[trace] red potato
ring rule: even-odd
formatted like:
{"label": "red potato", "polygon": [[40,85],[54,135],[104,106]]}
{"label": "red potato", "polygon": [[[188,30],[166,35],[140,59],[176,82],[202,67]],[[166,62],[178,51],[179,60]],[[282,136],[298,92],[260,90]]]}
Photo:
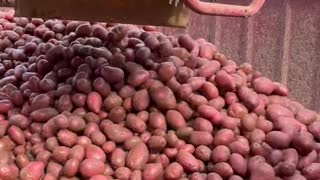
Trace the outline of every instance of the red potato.
{"label": "red potato", "polygon": [[132,136],[133,136],[132,132],[130,130],[119,125],[113,124],[109,124],[105,126],[103,131],[109,139],[117,143],[121,143]]}
{"label": "red potato", "polygon": [[265,163],[262,163],[258,165],[252,172],[250,176],[250,180],[259,179],[264,180],[275,179],[275,173],[273,169],[269,164]]}
{"label": "red potato", "polygon": [[124,99],[130,97],[134,95],[136,91],[131,85],[124,85],[119,91],[119,96]]}
{"label": "red potato", "polygon": [[126,140],[123,145],[125,150],[130,150],[138,144],[142,142],[141,138],[137,136],[132,136],[132,137]]}
{"label": "red potato", "polygon": [[280,150],[275,149],[277,150],[272,150],[268,159],[268,161],[272,166],[273,164],[273,166],[277,164],[282,160],[283,156],[283,152]]}
{"label": "red potato", "polygon": [[49,160],[51,157],[51,152],[47,151],[48,150],[44,150],[42,151],[41,151],[37,154],[36,159],[37,161],[41,161],[46,165],[48,164]]}
{"label": "red potato", "polygon": [[126,167],[120,167],[116,169],[114,175],[117,179],[129,179],[131,175],[131,173],[132,173],[130,169]]}
{"label": "red potato", "polygon": [[218,174],[223,178],[227,178],[233,175],[233,173],[234,173],[232,168],[228,163],[222,162],[218,162],[220,163],[216,163],[213,168],[213,172],[217,173]]}
{"label": "red potato", "polygon": [[[151,98],[157,106],[161,109],[171,109],[175,108],[176,104],[177,104],[176,99],[173,93],[169,88],[164,86],[160,86],[160,87],[150,89],[150,96]],[[163,99],[166,99],[166,101],[163,101]]]}
{"label": "red potato", "polygon": [[239,103],[234,103],[230,105],[228,109],[228,115],[235,118],[239,118],[241,119],[246,115],[248,114],[248,109],[243,105]]}
{"label": "red potato", "polygon": [[180,112],[183,116],[186,119],[190,119],[194,113],[194,110],[192,109],[191,108],[186,102],[182,101],[178,103],[176,107],[176,110]]}
{"label": "red potato", "polygon": [[69,117],[68,118],[68,122],[69,120],[68,126],[67,128],[72,131],[75,132],[79,132],[85,129],[86,123],[84,119],[78,116],[72,115]]}
{"label": "red potato", "polygon": [[102,145],[102,149],[103,149],[105,153],[109,154],[113,152],[113,150],[117,149],[116,148],[116,144],[112,141],[108,141],[106,142]]}
{"label": "red potato", "polygon": [[267,107],[266,111],[267,115],[270,119],[272,121],[278,120],[277,119],[277,118],[285,116],[283,117],[292,117],[293,119],[293,115],[291,111],[283,106],[279,104],[271,104]]}
{"label": "red potato", "polygon": [[149,95],[147,90],[143,89],[144,90],[140,90],[135,93],[132,99],[132,105],[135,110],[140,111],[144,110],[148,107],[150,102]]}
{"label": "red potato", "polygon": [[208,145],[212,144],[213,138],[213,137],[210,132],[204,131],[193,131],[190,136],[190,140],[189,138],[190,143],[196,146],[203,145]]}
{"label": "red potato", "polygon": [[176,135],[181,139],[187,140],[191,135],[193,131],[194,130],[190,127],[182,127],[184,128],[180,128],[176,131]]}
{"label": "red potato", "polygon": [[96,176],[92,176],[89,180],[112,180],[112,177],[111,176],[101,175],[94,175]]}
{"label": "red potato", "polygon": [[182,128],[186,126],[186,123],[184,118],[178,111],[174,110],[169,110],[168,112],[167,110],[166,117],[168,125],[175,129],[177,129]]}
{"label": "red potato", "polygon": [[179,36],[178,37],[178,43],[183,47],[187,49],[188,51],[192,51],[195,47],[195,42],[190,35],[186,34],[184,34]]}
{"label": "red potato", "polygon": [[265,117],[264,119],[261,115],[256,122],[256,126],[259,130],[260,129],[266,133],[270,132],[271,130],[272,132],[273,127],[273,123],[271,121],[265,120]]}
{"label": "red potato", "polygon": [[100,119],[101,120],[99,116],[96,114],[92,112],[85,113],[87,112],[83,109],[82,111],[80,108],[78,113],[76,113],[74,114],[80,116],[85,117],[83,118],[87,121],[85,122],[91,123],[89,122],[96,123],[100,123]]}
{"label": "red potato", "polygon": [[258,117],[253,113],[251,113],[245,116],[244,117],[241,121],[241,125],[244,129],[248,131],[252,131],[254,130],[256,126],[256,122]]}
{"label": "red potato", "polygon": [[114,67],[107,66],[103,66],[100,71],[101,75],[104,79],[107,82],[112,84],[123,81],[124,77],[124,73],[122,69]]}
{"label": "red potato", "polygon": [[193,129],[197,131],[206,131],[210,133],[214,132],[213,131],[213,126],[211,122],[206,119],[198,117],[198,118],[195,119],[195,121],[193,121],[192,126]]}
{"label": "red potato", "polygon": [[163,175],[163,168],[161,164],[159,163],[149,163],[148,165],[147,163],[143,170],[142,177],[144,179],[156,180],[157,179]]}
{"label": "red potato", "polygon": [[316,139],[320,140],[320,121],[318,120],[316,121],[315,121],[308,126],[308,130],[314,137]]}
{"label": "red potato", "polygon": [[290,176],[294,174],[296,170],[297,164],[298,166],[299,156],[296,150],[291,148],[283,151],[283,162],[281,163],[279,163],[279,173],[282,175],[286,176]]}
{"label": "red potato", "polygon": [[90,92],[87,97],[87,105],[89,110],[95,113],[99,113],[101,108],[102,102],[102,98],[99,93],[95,92]]}
{"label": "red potato", "polygon": [[126,158],[126,154],[122,149],[118,148],[116,148],[112,153],[110,159],[111,165],[115,168],[123,167],[125,166]]}
{"label": "red potato", "polygon": [[103,174],[104,170],[105,170],[105,166],[104,162],[100,161],[96,159],[85,159],[80,163],[79,170],[80,174],[84,177],[89,178],[96,175]]}
{"label": "red potato", "polygon": [[226,71],[221,70],[216,73],[216,75],[215,80],[220,88],[227,90],[234,91],[236,87],[236,84],[234,78],[230,75],[225,72]]}
{"label": "red potato", "polygon": [[159,67],[158,72],[157,72],[159,77],[161,81],[165,82],[171,79],[176,74],[177,70],[173,63],[171,62],[164,62],[162,63],[161,63]]}
{"label": "red potato", "polygon": [[149,148],[150,149],[154,151],[160,151],[165,148],[167,143],[165,138],[161,136],[151,136],[148,140],[147,144]]}
{"label": "red potato", "polygon": [[85,152],[85,148],[83,146],[79,145],[76,145],[72,147],[69,152],[69,156],[68,159],[77,159],[81,161],[83,158],[84,160]]}
{"label": "red potato", "polygon": [[191,172],[195,172],[199,170],[200,169],[200,165],[198,160],[191,154],[188,152],[184,150],[180,150],[177,155],[176,160],[184,169],[186,171]]}
{"label": "red potato", "polygon": [[135,132],[140,133],[140,134],[144,132],[146,130],[147,126],[143,120],[137,116],[133,114],[128,114],[126,118],[126,122],[125,123],[127,127]]}
{"label": "red potato", "polygon": [[230,157],[229,162],[231,166],[235,173],[241,175],[241,176],[245,176],[247,172],[247,161],[242,155],[234,153],[235,154],[231,154]]}
{"label": "red potato", "polygon": [[75,176],[79,169],[80,161],[79,159],[69,159],[65,164],[63,168],[63,175],[67,177],[71,177]]}
{"label": "red potato", "polygon": [[121,105],[123,101],[121,97],[116,94],[117,93],[111,92],[113,93],[110,93],[108,97],[105,99],[103,103],[106,110],[110,110],[115,107],[120,106],[121,106]]}
{"label": "red potato", "polygon": [[308,180],[302,175],[297,173],[295,174],[294,175],[287,178],[285,179],[290,180]]}
{"label": "red potato", "polygon": [[271,80],[265,77],[260,77],[253,80],[253,87],[256,92],[261,93],[268,95],[269,95],[274,91],[276,87],[275,86]]}
{"label": "red potato", "polygon": [[298,166],[296,166],[300,169],[302,169],[306,167],[312,163],[317,161],[317,152],[314,150],[307,155],[299,159]]}
{"label": "red potato", "polygon": [[313,180],[317,180],[315,179],[319,178],[320,174],[320,163],[313,163],[303,169],[302,171],[302,175],[306,177],[308,179]]}
{"label": "red potato", "polygon": [[70,153],[70,149],[64,146],[59,146],[55,148],[52,153],[52,157],[56,162],[61,163],[65,163],[68,159]]}
{"label": "red potato", "polygon": [[58,111],[56,109],[52,108],[48,108],[50,107],[46,108],[42,108],[34,111],[30,114],[30,116],[33,121],[40,122],[45,122],[49,120],[51,118],[57,115],[58,115]]}
{"label": "red potato", "polygon": [[85,147],[85,158],[88,159],[96,159],[101,161],[104,162],[106,161],[106,155],[102,149],[98,146],[94,145],[89,145]]}
{"label": "red potato", "polygon": [[211,149],[209,147],[202,145],[201,145],[196,148],[194,153],[196,158],[204,162],[206,162],[210,160],[211,156]]}
{"label": "red potato", "polygon": [[93,82],[93,89],[98,92],[101,96],[106,97],[110,94],[111,90],[111,88],[109,84],[101,77],[96,78]]}
{"label": "red potato", "polygon": [[133,147],[131,148],[126,157],[126,164],[130,169],[135,170],[141,170],[147,162],[148,160],[149,155],[149,151],[147,147],[144,143],[138,143]]}
{"label": "red potato", "polygon": [[221,123],[223,127],[228,129],[235,130],[239,127],[240,121],[241,123],[240,119],[236,118],[232,118],[232,117],[225,116]]}
{"label": "red potato", "polygon": [[194,173],[189,176],[188,175],[188,179],[193,180],[202,179],[206,179],[206,174],[202,173],[204,174],[198,173],[200,172],[196,172]]}
{"label": "red potato", "polygon": [[7,113],[13,106],[12,102],[9,100],[5,99],[1,99],[0,102],[0,113]]}
{"label": "red potato", "polygon": [[298,154],[306,155],[310,153],[313,149],[315,144],[314,138],[313,138],[312,134],[311,134],[307,132],[300,131],[300,133],[296,134],[296,135],[293,139],[292,144],[295,149],[300,153]]}
{"label": "red potato", "polygon": [[109,113],[107,117],[109,118],[107,119],[109,119],[115,123],[119,123],[125,120],[126,116],[126,113],[124,108],[120,106],[119,106],[112,108]]}
{"label": "red potato", "polygon": [[156,112],[151,112],[149,116],[148,123],[149,126],[154,129],[159,129],[166,130],[167,128],[166,120],[164,115],[162,113]]}
{"label": "red potato", "polygon": [[9,122],[4,120],[0,120],[0,138],[2,138],[6,133],[9,126]]}
{"label": "red potato", "polygon": [[12,165],[6,164],[1,164],[0,167],[0,178],[3,179],[14,180],[18,178],[19,176],[19,170],[15,165],[11,164]]}
{"label": "red potato", "polygon": [[25,144],[25,137],[23,131],[19,128],[15,126],[10,126],[12,127],[8,128],[8,134],[11,139],[17,144],[21,145]]}
{"label": "red potato", "polygon": [[290,139],[288,135],[280,131],[273,131],[266,134],[265,141],[274,148],[284,149],[289,147],[290,143]]}
{"label": "red potato", "polygon": [[228,129],[221,129],[223,130],[219,130],[215,135],[213,139],[213,144],[217,146],[218,145],[227,145],[231,143],[235,140],[235,136],[233,131]]}
{"label": "red potato", "polygon": [[90,136],[92,143],[98,145],[96,146],[100,146],[105,143],[107,139],[106,138],[104,134],[102,132],[98,131],[96,132],[92,132]]}
{"label": "red potato", "polygon": [[280,95],[281,96],[288,96],[289,91],[288,88],[281,84],[277,82],[274,82],[275,88],[273,93],[276,94]]}
{"label": "red potato", "polygon": [[150,75],[148,71],[142,69],[138,69],[136,70],[131,72],[130,76],[129,76],[127,81],[129,85],[133,86],[134,87],[138,87],[144,84],[150,77]]}
{"label": "red potato", "polygon": [[250,150],[249,142],[247,141],[239,140],[239,139],[233,142],[228,145],[229,148],[232,153],[238,153],[244,156],[247,156],[249,154]]}
{"label": "red potato", "polygon": [[221,113],[211,106],[207,105],[201,105],[198,107],[198,111],[200,115],[201,116],[208,119],[215,125],[216,125],[220,124],[223,118],[223,115]]}
{"label": "red potato", "polygon": [[178,163],[174,162],[170,164],[169,165],[166,169],[165,168],[164,177],[167,179],[178,179],[182,177],[183,173],[183,167]]}
{"label": "red potato", "polygon": [[36,162],[31,162],[24,167],[20,172],[20,176],[21,180],[37,180],[41,179],[44,175],[44,169],[45,167],[43,163],[42,162],[34,161]]}
{"label": "red potato", "polygon": [[130,180],[142,180],[142,174],[141,170],[134,170],[131,174],[131,175],[129,179]]}
{"label": "red potato", "polygon": [[211,60],[216,52],[217,52],[217,48],[212,44],[207,42],[206,43],[200,44],[199,55],[201,58],[205,58],[209,60]]}
{"label": "red potato", "polygon": [[221,145],[219,146],[218,146],[213,149],[211,154],[211,158],[212,162],[216,163],[220,162],[224,162],[228,161],[231,153],[230,152],[229,148],[225,146]]}
{"label": "red potato", "polygon": [[205,82],[206,84],[206,79],[203,77],[191,77],[191,78],[187,80],[187,84],[191,86],[192,90],[192,91],[196,91],[200,89],[204,84]]}
{"label": "red potato", "polygon": [[57,135],[59,142],[64,145],[68,147],[71,147],[76,144],[78,140],[78,136],[77,134],[70,131],[66,129],[63,129],[59,131]]}
{"label": "red potato", "polygon": [[298,111],[296,115],[296,119],[300,122],[306,125],[308,125],[317,120],[317,114],[314,112],[310,110],[306,109],[302,109]]}

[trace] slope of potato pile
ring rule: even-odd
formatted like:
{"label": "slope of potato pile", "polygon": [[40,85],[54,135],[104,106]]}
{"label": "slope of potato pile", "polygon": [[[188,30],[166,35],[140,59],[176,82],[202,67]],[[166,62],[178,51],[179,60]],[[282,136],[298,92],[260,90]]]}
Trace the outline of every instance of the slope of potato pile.
{"label": "slope of potato pile", "polygon": [[0,20],[0,180],[29,180],[78,179],[101,180],[117,179],[124,180],[192,179],[199,180],[240,180],[244,179],[257,180],[320,180],[320,119],[316,113],[287,98],[288,89],[279,83],[274,82],[257,72],[247,63],[239,65],[217,51],[215,46],[203,39],[193,39],[187,34],[176,37],[166,35],[148,28],[142,29],[134,26],[124,25],[109,26],[103,23],[92,24],[85,22],[16,18],[8,16]]}

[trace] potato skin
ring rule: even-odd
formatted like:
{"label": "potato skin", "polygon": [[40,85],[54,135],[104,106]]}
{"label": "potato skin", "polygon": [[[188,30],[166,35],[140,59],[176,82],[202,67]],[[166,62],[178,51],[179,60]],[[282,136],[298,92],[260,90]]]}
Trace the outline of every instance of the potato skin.
{"label": "potato skin", "polygon": [[247,172],[247,161],[242,155],[235,153],[233,154],[231,154],[230,157],[229,162],[231,166],[235,173],[240,175],[244,177]]}
{"label": "potato skin", "polygon": [[193,131],[190,136],[190,143],[196,146],[203,145],[208,145],[212,144],[213,138],[213,137],[210,132],[204,131]]}
{"label": "potato skin", "polygon": [[84,159],[80,164],[79,171],[81,175],[88,178],[99,174],[103,174],[103,173],[105,169],[105,164],[103,162],[96,159],[90,158],[92,159]]}
{"label": "potato skin", "polygon": [[170,164],[169,164],[167,168],[165,169],[164,176],[167,179],[178,179],[182,177],[183,173],[183,168],[179,163],[175,162],[174,162]]}
{"label": "potato skin", "polygon": [[[154,103],[161,109],[172,109],[176,107],[177,102],[175,97],[172,91],[172,90],[165,86],[159,86],[161,87],[151,88],[150,91],[150,96]],[[166,99],[166,101],[163,101],[163,99]]]}
{"label": "potato skin", "polygon": [[219,130],[215,135],[213,139],[213,144],[216,145],[227,145],[231,143],[235,140],[235,137],[233,131],[228,129],[221,129],[223,130]]}
{"label": "potato skin", "polygon": [[69,159],[65,164],[63,170],[63,175],[69,177],[71,177],[75,176],[78,171],[80,163],[80,160],[78,159]]}
{"label": "potato skin", "polygon": [[131,148],[126,157],[126,166],[133,170],[142,170],[142,169],[147,162],[149,157],[149,151],[147,147],[144,143],[141,142],[135,145],[135,146]]}
{"label": "potato skin", "polygon": [[111,165],[115,168],[124,167],[126,162],[126,154],[122,149],[118,148],[116,148],[112,153],[110,159]]}
{"label": "potato skin", "polygon": [[223,162],[227,162],[229,159],[231,153],[230,152],[229,148],[223,145],[220,145],[216,147],[212,150],[211,158],[212,162],[216,163]]}
{"label": "potato skin", "polygon": [[148,163],[150,164],[146,164],[143,171],[142,175],[143,179],[146,179],[155,180],[162,176],[163,176],[163,169],[161,164],[159,163]]}
{"label": "potato skin", "polygon": [[174,110],[169,110],[168,112],[167,110],[166,117],[168,125],[172,127],[172,128],[178,130],[176,129],[182,128],[186,126],[186,123],[184,118],[178,111]]}
{"label": "potato skin", "polygon": [[133,136],[132,132],[129,130],[128,129],[116,124],[109,124],[105,126],[103,131],[109,139],[117,143],[121,143],[132,136]]}
{"label": "potato skin", "polygon": [[218,162],[220,163],[216,163],[213,168],[213,172],[214,172],[220,175],[221,177],[226,178],[227,178],[233,175],[233,173],[234,173],[232,168],[228,163],[224,162]]}
{"label": "potato skin", "polygon": [[313,163],[303,169],[302,171],[302,175],[303,175],[308,179],[313,180],[317,180],[315,179],[319,178],[320,172],[320,163]]}
{"label": "potato skin", "polygon": [[185,171],[191,172],[195,172],[199,170],[200,169],[200,165],[198,160],[190,153],[185,150],[180,150],[177,155],[176,160],[179,164],[181,164]]}
{"label": "potato skin", "polygon": [[36,161],[35,162],[31,162],[24,167],[20,172],[20,178],[23,180],[36,180],[41,179],[44,175],[44,164],[42,162]]}
{"label": "potato skin", "polygon": [[284,148],[288,148],[290,143],[290,139],[288,135],[280,131],[273,131],[266,134],[266,139],[265,139],[268,144],[275,148],[284,149]]}

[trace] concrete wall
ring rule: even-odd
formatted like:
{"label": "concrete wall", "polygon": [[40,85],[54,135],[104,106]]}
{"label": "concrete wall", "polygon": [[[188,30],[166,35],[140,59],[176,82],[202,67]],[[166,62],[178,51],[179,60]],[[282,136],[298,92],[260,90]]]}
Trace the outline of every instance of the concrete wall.
{"label": "concrete wall", "polygon": [[[162,28],[163,32],[170,34],[178,34],[186,31],[196,38],[202,37],[207,39],[218,46],[221,51],[230,58],[240,63],[247,61],[251,63],[260,71],[267,76],[288,86],[291,92],[290,96],[303,104],[307,107],[320,112],[320,0],[266,0],[265,4],[259,13],[253,17],[248,18],[218,17],[200,16],[191,12],[190,25],[186,30],[182,29]],[[216,0],[218,2],[238,4],[249,4],[250,0]],[[212,2],[215,0],[206,0]]]}

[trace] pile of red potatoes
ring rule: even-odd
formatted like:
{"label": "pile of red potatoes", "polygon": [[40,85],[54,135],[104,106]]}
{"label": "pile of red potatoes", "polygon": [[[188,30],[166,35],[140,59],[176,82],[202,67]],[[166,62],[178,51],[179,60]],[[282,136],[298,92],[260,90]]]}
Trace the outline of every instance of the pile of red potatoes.
{"label": "pile of red potatoes", "polygon": [[215,46],[204,39],[193,39],[190,35],[168,36],[149,26],[142,28],[131,25],[81,22],[77,21],[18,18],[8,15],[0,18],[0,180],[75,180],[79,179],[96,180],[108,180],[112,179],[127,180],[182,180],[186,179],[197,180],[320,180],[320,115],[297,102],[288,98],[288,89],[278,82],[274,82],[257,71],[248,63],[239,65],[219,52]]}

